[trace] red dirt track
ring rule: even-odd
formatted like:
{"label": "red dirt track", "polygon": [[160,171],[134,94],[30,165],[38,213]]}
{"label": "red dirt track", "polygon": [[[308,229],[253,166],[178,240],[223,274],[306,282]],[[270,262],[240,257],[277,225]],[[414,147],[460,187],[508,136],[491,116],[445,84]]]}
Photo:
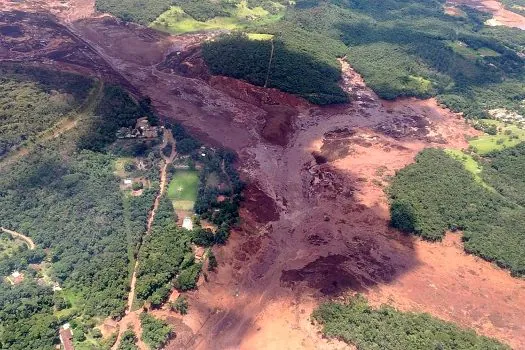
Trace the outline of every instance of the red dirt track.
{"label": "red dirt track", "polygon": [[[466,137],[478,134],[460,116],[440,107],[435,100],[406,99],[390,102],[380,100],[346,62],[342,61],[344,86],[352,98],[352,103],[338,106],[318,107],[276,90],[259,88],[238,80],[222,77],[209,77],[199,55],[198,45],[207,35],[169,36],[133,25],[125,25],[107,16],[95,16],[88,1],[69,1],[70,6],[51,10],[62,24],[57,31],[65,36],[55,43],[63,52],[66,40],[85,47],[86,54],[80,63],[53,58],[54,47],[49,46],[44,53],[34,51],[17,54],[0,47],[0,59],[50,65],[96,76],[103,67],[102,78],[121,81],[130,86],[134,94],[151,97],[154,106],[164,119],[181,121],[194,135],[210,143],[231,148],[240,155],[239,170],[248,184],[240,228],[233,232],[228,245],[215,250],[219,265],[218,273],[208,273],[208,281],[200,281],[199,290],[188,293],[190,312],[185,317],[159,309],[153,313],[174,324],[178,335],[166,349],[337,349],[349,347],[341,342],[324,340],[309,319],[310,313],[320,301],[356,292],[364,293],[374,303],[389,303],[404,310],[423,311],[504,341],[517,349],[525,349],[525,329],[521,314],[525,307],[525,281],[513,278],[505,271],[463,252],[459,235],[451,233],[442,243],[430,243],[403,235],[388,227],[389,213],[384,188],[396,171],[413,162],[415,155],[426,147],[467,148]],[[46,6],[33,8],[26,2],[17,4],[0,0],[5,9],[42,10]]]}

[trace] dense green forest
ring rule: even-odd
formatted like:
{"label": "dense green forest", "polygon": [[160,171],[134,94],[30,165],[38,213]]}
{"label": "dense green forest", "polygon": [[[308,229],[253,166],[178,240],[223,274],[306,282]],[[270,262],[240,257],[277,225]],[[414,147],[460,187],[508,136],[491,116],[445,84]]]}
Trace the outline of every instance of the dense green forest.
{"label": "dense green forest", "polygon": [[172,328],[165,322],[161,320],[157,319],[151,315],[146,313],[141,313],[140,318],[142,329],[142,333],[141,337],[144,342],[152,349],[158,349],[162,348],[169,339],[171,337],[174,335]]}
{"label": "dense green forest", "polygon": [[[114,175],[115,156],[105,150],[115,141],[115,131],[118,127],[132,125],[138,117],[151,114],[147,104],[134,102],[121,88],[107,85],[99,99],[90,102],[92,110],[86,110],[86,116],[77,128],[58,138],[37,141],[26,156],[0,168],[0,225],[30,236],[38,247],[34,250],[24,249],[0,260],[0,273],[4,276],[16,270],[24,271],[29,282],[11,287],[1,284],[0,301],[6,311],[13,307],[12,316],[5,314],[1,317],[16,319],[16,323],[6,322],[15,329],[0,332],[0,342],[3,348],[50,348],[57,340],[58,321],[62,323],[71,317],[77,318],[78,334],[90,332],[93,324],[87,321],[95,316],[120,316],[124,311],[131,266],[135,255],[138,237],[145,229],[146,218],[155,194],[145,189],[144,197],[126,197],[119,189],[120,179]],[[2,79],[10,79],[6,91],[18,91],[13,107],[3,111],[6,122],[20,121],[20,125],[27,124],[28,129],[20,131],[26,133],[36,132],[31,126],[41,127],[38,121],[49,122],[48,116],[61,116],[58,108],[50,109],[56,96],[70,95],[70,111],[78,107],[89,95],[94,85],[92,81],[78,76],[51,71],[13,66]],[[54,294],[49,287],[31,285],[33,279],[57,282],[65,291]],[[155,182],[155,163],[144,161],[147,166],[142,175]],[[33,109],[30,114],[27,108],[40,102],[42,108]],[[26,297],[13,302],[13,296],[25,293]],[[33,268],[29,264],[39,264],[45,268]],[[3,344],[18,344],[7,347]]]}
{"label": "dense green forest", "polygon": [[[153,307],[157,307],[161,305],[168,296],[170,291],[173,287],[172,281],[178,274],[183,275],[184,271],[191,270],[195,264],[192,250],[190,245],[191,241],[191,237],[188,231],[177,227],[173,221],[167,223],[160,218],[156,218],[157,222],[162,222],[162,224],[155,224],[150,234],[146,236],[139,254],[138,258],[140,262],[137,277],[136,294],[138,299],[144,301],[149,301]],[[195,286],[195,278],[190,286],[186,289],[190,289]],[[175,284],[179,282],[178,278]],[[172,208],[168,208],[172,212]]]}
{"label": "dense green forest", "polygon": [[[249,35],[235,33],[211,41],[204,46],[204,56],[213,73],[244,79],[257,85],[275,87],[298,95],[318,104],[342,103],[348,99],[338,85],[340,78],[340,66],[336,59],[344,56],[382,98],[391,99],[404,96],[428,97],[435,96],[444,104],[471,117],[485,117],[490,109],[505,108],[524,114],[525,82],[524,59],[521,55],[525,50],[525,33],[518,29],[483,26],[489,15],[468,7],[460,7],[458,16],[446,15],[444,9],[444,0],[392,0],[377,2],[353,0],[245,1],[240,0],[224,1],[166,0],[150,1],[146,7],[140,1],[130,0],[136,6],[130,7],[126,1],[107,7],[114,0],[97,0],[98,8],[139,23],[148,24],[167,7],[174,6],[155,21],[153,27],[162,30],[178,32],[221,29],[242,31]],[[520,10],[521,0],[507,0],[507,6]],[[122,15],[123,10],[139,13]],[[273,46],[275,57],[269,63]]]}
{"label": "dense green forest", "polygon": [[33,282],[25,282],[20,285],[13,287],[0,282],[0,347],[3,349],[22,350],[31,349],[52,349],[58,340],[58,333],[59,321],[53,313],[55,304],[52,290],[48,287],[42,287]]}
{"label": "dense green forest", "polygon": [[[256,85],[275,87],[298,95],[318,104],[342,103],[348,98],[338,85],[341,77],[338,59],[344,56],[382,98],[391,99],[404,96],[428,97],[437,96],[440,102],[471,117],[486,117],[489,110],[496,108],[505,108],[524,114],[525,108],[521,102],[525,97],[525,73],[524,69],[525,33],[519,29],[483,26],[490,15],[468,7],[460,7],[458,16],[446,15],[444,9],[444,0],[392,0],[377,2],[353,0],[246,1],[240,0],[224,1],[166,0],[150,1],[145,7],[140,1],[130,0],[135,6],[116,1],[114,7],[140,12],[121,16],[122,11],[104,7],[114,0],[97,0],[98,8],[139,23],[148,24],[168,6],[175,6],[153,22],[156,29],[179,32],[223,29],[241,31],[249,35],[235,34],[223,36],[204,45],[204,57],[213,73],[244,79]],[[506,0],[507,6],[520,10],[522,0]],[[273,46],[275,57],[269,63]],[[155,7],[157,11],[151,11],[147,7]]]}
{"label": "dense green forest", "polygon": [[91,88],[93,83],[90,79],[68,73],[54,72],[36,68],[27,68],[3,64],[0,68],[0,114],[0,158],[11,149],[26,141],[34,139],[37,135],[49,129],[60,120],[74,115],[76,110],[86,98]]}
{"label": "dense green forest", "polygon": [[[272,40],[251,40],[248,36],[240,34],[226,36],[207,43],[203,46],[203,54],[213,74],[224,75],[246,80],[256,85],[278,88],[283,91],[296,94],[318,104],[346,103],[349,99],[338,85],[340,78],[340,66],[334,57],[344,55],[343,46],[335,40],[315,36],[304,31],[298,29],[293,31],[283,32]],[[308,51],[308,55],[303,54]]]}
{"label": "dense green forest", "polygon": [[502,0],[500,1],[504,4],[507,9],[511,11],[522,15],[525,16],[525,0]]}
{"label": "dense green forest", "polygon": [[397,173],[389,190],[392,201],[391,207],[392,225],[406,232],[413,232],[427,239],[440,240],[447,230],[462,230],[465,250],[480,256],[510,270],[516,276],[525,275],[525,208],[521,205],[523,201],[522,192],[517,192],[524,187],[522,172],[525,148],[523,144],[514,149],[510,149],[491,154],[488,160],[480,159],[483,169],[481,176],[476,176],[468,170],[462,162],[449,156],[445,151],[436,149],[426,149],[416,157],[416,163],[408,166]]}
{"label": "dense green forest", "polygon": [[477,349],[481,350],[509,349],[511,348],[492,339],[477,335],[474,331],[460,328],[451,323],[443,321],[426,314],[406,312],[401,312],[389,306],[382,306],[376,309],[369,306],[365,298],[357,295],[344,303],[328,302],[323,304],[313,312],[313,318],[323,326],[322,331],[325,336],[339,339],[356,346],[358,350],[418,350],[441,349],[468,350]]}
{"label": "dense green forest", "polygon": [[152,0],[148,1],[140,0],[96,0],[95,5],[97,10],[103,12],[108,12],[125,21],[135,22],[146,25],[151,22],[163,12],[169,9],[173,2],[173,0]]}

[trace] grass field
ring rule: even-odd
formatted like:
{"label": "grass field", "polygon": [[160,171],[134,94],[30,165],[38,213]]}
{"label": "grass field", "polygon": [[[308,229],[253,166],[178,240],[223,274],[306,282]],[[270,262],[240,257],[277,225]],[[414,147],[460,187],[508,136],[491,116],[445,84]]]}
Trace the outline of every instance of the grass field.
{"label": "grass field", "polygon": [[445,151],[448,155],[462,163],[467,171],[469,171],[473,175],[476,182],[477,182],[487,189],[495,192],[494,188],[489,185],[484,181],[480,175],[483,169],[481,165],[471,156],[459,150],[453,149],[446,149]]}
{"label": "grass field", "polygon": [[[246,1],[242,1],[230,12],[230,16],[226,17],[216,17],[206,21],[200,21],[195,19],[189,15],[179,6],[173,6],[168,10],[162,14],[150,24],[150,27],[174,34],[179,34],[191,32],[219,30],[242,30],[255,23],[262,24],[274,22],[280,19],[284,15],[281,13],[274,15],[260,7],[249,8]],[[281,7],[284,11],[284,6]]]}
{"label": "grass field", "polygon": [[177,210],[192,210],[195,201],[197,197],[199,178],[198,171],[177,171],[174,175],[168,187],[168,198],[173,201],[174,207]]}
{"label": "grass field", "polygon": [[503,122],[495,120],[484,119],[483,122],[489,125],[495,125],[498,129],[498,135],[485,135],[474,138],[469,141],[469,143],[476,153],[483,155],[492,152],[515,146],[521,142],[525,141],[525,130],[513,124],[506,125]]}

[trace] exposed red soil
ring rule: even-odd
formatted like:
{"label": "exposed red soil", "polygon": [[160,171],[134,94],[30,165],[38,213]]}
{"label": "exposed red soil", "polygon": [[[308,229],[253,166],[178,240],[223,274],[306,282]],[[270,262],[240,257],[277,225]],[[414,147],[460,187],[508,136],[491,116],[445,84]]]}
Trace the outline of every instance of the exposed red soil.
{"label": "exposed red soil", "polygon": [[[353,98],[352,104],[320,108],[276,90],[259,88],[228,78],[210,78],[199,62],[195,44],[204,39],[202,35],[172,37],[104,18],[72,19],[58,12],[75,36],[142,95],[150,96],[157,111],[165,118],[180,121],[195,134],[209,142],[231,148],[239,154],[241,175],[249,184],[241,213],[243,225],[233,232],[227,245],[216,250],[219,268],[200,281],[198,291],[188,293],[190,313],[182,318],[166,310],[154,312],[182,330],[180,336],[168,344],[167,349],[300,349],[348,348],[339,342],[324,340],[309,319],[310,313],[321,300],[358,291],[365,293],[373,302],[386,302],[406,310],[425,311],[502,340],[517,348],[525,348],[525,331],[521,318],[525,300],[525,282],[477,258],[465,254],[457,237],[452,235],[440,243],[427,243],[416,238],[404,236],[388,227],[389,213],[384,187],[395,172],[413,161],[416,154],[425,147],[467,148],[466,137],[478,134],[457,115],[439,106],[435,100],[405,99],[391,102],[381,101],[343,60],[343,86]],[[273,120],[282,108],[289,117]],[[182,59],[174,59],[177,52],[182,52]]]}
{"label": "exposed red soil", "polygon": [[[525,16],[515,13],[510,10],[505,8],[499,1],[493,0],[448,0],[447,3],[452,6],[461,5],[467,5],[482,11],[487,12],[493,15],[493,17],[487,24],[495,26],[503,26],[512,27],[525,30]],[[452,11],[449,7],[448,11],[452,13]]]}

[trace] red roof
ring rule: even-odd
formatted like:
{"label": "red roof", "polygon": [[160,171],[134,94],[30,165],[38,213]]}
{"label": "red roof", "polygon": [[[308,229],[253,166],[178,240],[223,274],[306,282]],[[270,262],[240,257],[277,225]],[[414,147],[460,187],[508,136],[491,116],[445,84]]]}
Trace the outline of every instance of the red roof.
{"label": "red roof", "polygon": [[71,329],[64,329],[62,326],[59,331],[59,336],[61,341],[62,347],[65,350],[74,350],[72,339],[73,334],[72,333]]}

